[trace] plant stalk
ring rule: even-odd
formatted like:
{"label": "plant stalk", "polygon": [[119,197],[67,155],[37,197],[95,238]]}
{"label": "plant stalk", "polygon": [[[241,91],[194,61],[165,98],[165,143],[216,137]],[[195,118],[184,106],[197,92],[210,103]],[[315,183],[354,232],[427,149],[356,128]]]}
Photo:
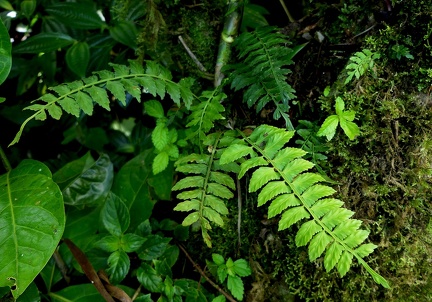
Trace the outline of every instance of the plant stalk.
{"label": "plant stalk", "polygon": [[224,77],[222,72],[222,68],[228,63],[231,53],[231,46],[234,40],[238,33],[241,22],[243,10],[243,0],[230,0],[228,4],[228,14],[226,17],[223,30],[222,30],[218,53],[217,60],[215,68],[214,85],[216,88],[220,85]]}
{"label": "plant stalk", "polygon": [[0,147],[0,155],[3,165],[8,173],[9,172],[13,169],[12,168],[8,159],[1,146]]}

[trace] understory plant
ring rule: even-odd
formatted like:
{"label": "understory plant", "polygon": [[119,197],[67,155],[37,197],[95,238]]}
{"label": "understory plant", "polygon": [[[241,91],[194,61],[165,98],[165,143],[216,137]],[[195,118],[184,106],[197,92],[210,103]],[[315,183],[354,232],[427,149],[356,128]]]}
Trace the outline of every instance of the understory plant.
{"label": "understory plant", "polygon": [[[76,61],[83,57],[89,63],[89,44],[46,33],[29,37],[15,48],[17,52],[39,53],[67,47],[65,59],[71,72],[78,76],[75,80],[53,85],[22,109],[32,113],[21,121],[21,126],[9,146],[21,143],[26,140],[25,129],[35,122],[48,123],[51,118],[61,123],[68,120],[65,136],[73,129],[70,140],[79,141],[81,130],[86,129],[85,120],[94,114],[99,116],[142,102],[139,115],[144,119],[115,124],[121,131],[115,132],[122,150],[130,150],[128,156],[119,158],[118,152],[95,148],[65,161],[51,173],[48,163],[26,158],[12,168],[5,153],[0,149],[6,172],[0,178],[0,295],[8,295],[9,290],[14,299],[21,297],[37,297],[40,284],[32,281],[40,274],[46,290],[47,300],[79,299],[137,301],[203,301],[243,300],[246,278],[253,274],[246,256],[221,255],[213,245],[211,235],[214,230],[233,223],[231,208],[235,197],[241,199],[240,178],[249,177],[247,191],[257,197],[253,204],[259,207],[267,205],[266,218],[277,220],[278,231],[294,230],[296,247],[307,246],[308,259],[313,262],[323,261],[327,273],[335,268],[343,278],[350,269],[354,259],[370,274],[376,283],[389,289],[389,282],[368,265],[367,258],[378,246],[366,240],[371,232],[363,226],[361,219],[353,219],[354,212],[344,207],[344,202],[332,197],[337,191],[325,183],[329,180],[321,168],[314,170],[317,163],[324,160],[322,145],[313,152],[308,135],[315,138],[313,145],[324,144],[316,138],[322,135],[331,140],[339,123],[351,140],[359,134],[358,126],[353,123],[355,111],[345,110],[343,98],[336,98],[336,114],[329,117],[317,134],[303,131],[300,149],[290,140],[297,134],[289,113],[296,93],[287,80],[294,57],[306,45],[293,46],[278,28],[264,26],[232,38],[237,56],[234,63],[221,68],[226,78],[218,87],[208,87],[199,79],[179,76],[155,60],[131,60],[109,64],[109,68],[96,70],[88,76]],[[96,18],[94,7],[89,5],[89,17],[82,17],[75,2],[54,5],[46,9],[50,17],[65,18],[63,25],[79,30],[107,29],[114,40],[132,49],[137,47],[129,29],[136,31],[135,15],[108,25]],[[243,125],[231,114],[236,95],[241,93],[241,103],[258,112],[268,107],[273,108],[273,122],[283,118],[285,126],[261,125]],[[353,63],[347,66],[349,82],[371,68],[379,57],[365,50],[352,58]],[[0,24],[0,80],[6,80],[11,64],[10,40],[5,26]],[[212,261],[208,261],[209,271],[200,267],[190,256],[185,246],[192,238],[203,242],[201,249],[212,248]],[[178,276],[178,257],[186,258],[200,274],[198,281]],[[231,9],[227,22],[242,11],[236,1],[230,1]],[[93,285],[75,283],[84,273]],[[150,0],[148,10],[158,17],[156,4]],[[37,5],[32,1],[24,1],[25,12],[32,14],[27,5]],[[212,283],[209,273],[217,278],[219,285]],[[48,49],[42,44],[49,38],[57,40],[50,40]],[[61,288],[56,287],[61,280],[67,284]],[[201,278],[207,281],[202,287]],[[70,21],[75,16],[79,22]]]}

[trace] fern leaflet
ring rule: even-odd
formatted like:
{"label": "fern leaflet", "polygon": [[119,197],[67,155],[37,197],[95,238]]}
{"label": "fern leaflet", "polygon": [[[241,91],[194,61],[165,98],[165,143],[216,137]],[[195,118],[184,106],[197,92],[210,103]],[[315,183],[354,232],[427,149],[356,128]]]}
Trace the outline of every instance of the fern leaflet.
{"label": "fern leaflet", "polygon": [[289,68],[283,67],[294,63],[292,59],[296,53],[300,51],[304,46],[304,44],[291,49],[286,46],[289,42],[284,35],[276,31],[276,27],[261,27],[252,32],[246,32],[240,35],[236,40],[234,44],[239,50],[239,58],[245,60],[241,63],[232,65],[226,68],[233,71],[231,77],[231,88],[238,90],[246,87],[244,95],[244,100],[250,108],[256,104],[256,108],[257,112],[261,111],[268,102],[273,102],[276,107],[273,117],[276,120],[283,116],[286,121],[287,125],[290,129],[294,130],[287,113],[290,107],[289,101],[295,98],[295,90],[286,81],[286,75],[292,72]]}
{"label": "fern leaflet", "polygon": [[78,117],[81,111],[90,116],[93,112],[94,102],[107,110],[111,110],[107,90],[120,102],[126,106],[126,93],[128,93],[140,101],[141,92],[148,93],[163,99],[167,93],[175,103],[180,106],[181,99],[188,110],[192,103],[194,96],[190,89],[193,80],[189,78],[182,79],[177,83],[173,82],[171,73],[166,69],[152,61],[147,61],[146,68],[131,60],[130,66],[111,64],[115,71],[101,71],[95,72],[92,76],[80,80],[50,88],[54,92],[46,94],[34,101],[32,105],[26,107],[23,109],[35,111],[36,112],[24,121],[14,139],[10,145],[17,143],[21,136],[25,126],[31,119],[44,120],[47,118],[47,112],[53,119],[59,119],[64,111]]}
{"label": "fern leaflet", "polygon": [[211,228],[210,222],[211,222],[223,227],[224,223],[222,216],[228,214],[228,210],[225,204],[226,200],[232,199],[234,195],[231,190],[235,189],[235,184],[232,178],[225,172],[239,172],[238,164],[232,163],[221,165],[219,158],[223,148],[237,139],[232,136],[232,131],[227,131],[223,137],[221,133],[215,133],[208,135],[203,144],[208,146],[209,154],[190,154],[181,158],[175,163],[177,171],[187,174],[192,174],[180,180],[173,186],[172,190],[184,190],[176,196],[179,200],[184,200],[177,205],[173,210],[191,212],[182,223],[185,227],[196,223],[200,227],[204,241],[211,248],[211,239],[208,232]]}
{"label": "fern leaflet", "polygon": [[376,282],[388,288],[389,286],[386,280],[372,269],[362,258],[372,253],[377,246],[370,243],[363,243],[369,235],[368,231],[360,229],[361,220],[351,219],[354,212],[342,207],[343,202],[330,196],[336,191],[330,187],[322,184],[325,179],[317,173],[307,172],[315,165],[309,161],[302,158],[307,152],[301,149],[283,146],[293,137],[294,132],[266,125],[262,125],[255,129],[252,134],[226,148],[221,156],[220,161],[223,164],[229,163],[240,157],[250,156],[241,165],[239,177],[243,176],[248,170],[258,166],[251,176],[249,187],[250,192],[259,191],[258,198],[259,206],[270,202],[268,210],[268,218],[281,214],[278,230],[283,230],[302,220],[307,219],[300,227],[295,239],[297,247],[309,244],[308,252],[310,261],[314,261],[325,252],[324,261],[324,266],[327,272],[336,267],[342,277],[348,272],[354,256],[371,275]]}

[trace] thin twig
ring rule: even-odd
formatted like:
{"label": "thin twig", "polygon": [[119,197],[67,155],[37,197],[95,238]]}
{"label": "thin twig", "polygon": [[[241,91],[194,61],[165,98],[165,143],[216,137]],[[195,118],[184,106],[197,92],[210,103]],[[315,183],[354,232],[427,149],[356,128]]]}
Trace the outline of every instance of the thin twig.
{"label": "thin twig", "polygon": [[280,2],[284,10],[287,15],[290,22],[293,23],[297,21],[293,18],[284,2],[284,0],[280,0]]}
{"label": "thin twig", "polygon": [[67,267],[64,261],[58,251],[59,250],[55,250],[53,254],[53,258],[56,264],[60,271],[62,276],[68,285],[70,282],[70,278],[67,273],[68,268]]}
{"label": "thin twig", "polygon": [[141,285],[142,287],[141,283],[139,286],[132,297],[132,301],[134,301],[138,296],[141,290]]}
{"label": "thin twig", "polygon": [[181,35],[179,35],[178,38],[181,43],[191,58],[195,63],[200,71],[204,72],[205,74],[207,71],[206,69],[202,64],[197,58],[187,45],[183,39]]}
{"label": "thin twig", "polygon": [[12,168],[9,161],[6,156],[6,155],[3,150],[1,146],[0,147],[0,156],[3,164],[7,172],[11,171],[12,169]]}
{"label": "thin twig", "polygon": [[203,277],[216,289],[230,301],[232,302],[236,302],[236,301],[230,294],[226,292],[222,289],[208,277],[198,264],[193,261],[193,260],[182,245],[178,244],[179,247],[183,252],[188,259],[192,264],[194,267],[200,274]]}
{"label": "thin twig", "polygon": [[238,248],[240,248],[241,244],[241,220],[242,202],[241,190],[240,181],[237,175],[236,179],[237,185],[238,203],[238,220],[237,224],[238,238]]}

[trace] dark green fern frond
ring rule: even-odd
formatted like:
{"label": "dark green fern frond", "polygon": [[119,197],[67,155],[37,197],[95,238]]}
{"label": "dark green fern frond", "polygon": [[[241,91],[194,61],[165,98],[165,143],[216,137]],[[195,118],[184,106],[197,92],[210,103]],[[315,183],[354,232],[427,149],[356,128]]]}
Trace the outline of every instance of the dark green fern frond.
{"label": "dark green fern frond", "polygon": [[257,112],[261,111],[265,105],[271,102],[276,106],[273,117],[274,119],[278,119],[282,116],[286,121],[290,129],[294,130],[287,113],[290,107],[290,100],[295,98],[295,90],[286,81],[286,76],[292,71],[285,66],[293,64],[292,59],[296,53],[302,49],[304,45],[298,46],[292,49],[287,46],[288,42],[287,38],[274,27],[261,27],[252,32],[246,32],[240,35],[235,41],[235,45],[239,52],[239,58],[244,62],[227,67],[229,70],[233,70],[231,77],[231,87],[237,90],[245,88],[244,100],[250,108],[255,105]]}
{"label": "dark green fern frond", "polygon": [[388,288],[389,286],[386,280],[372,269],[363,259],[372,252],[377,246],[371,243],[363,243],[369,235],[369,231],[360,229],[362,221],[351,218],[354,212],[342,207],[343,202],[330,196],[335,193],[334,189],[321,183],[325,180],[319,173],[308,172],[315,164],[302,158],[307,152],[299,148],[283,147],[294,136],[294,132],[266,125],[262,125],[254,130],[250,136],[230,145],[223,153],[220,160],[222,164],[229,163],[239,158],[249,158],[241,164],[239,178],[252,168],[256,168],[252,174],[249,186],[249,192],[258,192],[258,205],[260,206],[270,202],[268,213],[269,218],[282,214],[279,223],[279,230],[284,230],[296,223],[303,221],[295,238],[296,246],[304,246],[309,243],[309,258],[312,262],[325,253],[324,260],[324,266],[327,272],[336,267],[342,277],[347,273],[354,257],[371,275],[376,282]]}
{"label": "dark green fern frond", "polygon": [[209,135],[204,143],[208,148],[209,153],[203,154],[191,154],[179,159],[176,163],[176,171],[192,175],[189,175],[179,181],[173,186],[172,190],[183,190],[177,195],[177,199],[184,200],[177,205],[173,210],[191,212],[182,223],[185,227],[196,223],[201,229],[202,235],[207,246],[211,247],[211,239],[208,232],[212,229],[210,222],[220,226],[224,225],[223,216],[228,214],[228,210],[225,204],[226,200],[232,199],[234,195],[231,190],[235,189],[234,179],[225,172],[238,172],[238,165],[234,163],[221,165],[219,159],[222,147],[226,147],[226,144],[232,142],[234,138],[228,138],[231,132],[222,137],[222,133],[217,133]]}
{"label": "dark green fern frond", "polygon": [[95,103],[107,110],[110,110],[110,102],[108,97],[107,90],[120,102],[124,105],[126,104],[126,94],[128,93],[140,101],[140,97],[141,93],[149,93],[162,99],[167,95],[180,107],[181,99],[188,110],[192,103],[193,95],[190,89],[193,80],[187,78],[182,80],[178,83],[173,82],[171,73],[166,69],[152,61],[147,61],[145,69],[140,65],[135,62],[131,61],[129,67],[122,65],[112,64],[114,71],[100,71],[87,78],[69,83],[50,88],[53,92],[44,95],[33,102],[33,104],[23,109],[35,111],[35,113],[25,120],[11,144],[17,143],[26,124],[32,119],[43,120],[47,119],[47,114],[55,119],[59,119],[64,111],[77,117],[79,116],[81,110],[88,115],[92,114]]}

